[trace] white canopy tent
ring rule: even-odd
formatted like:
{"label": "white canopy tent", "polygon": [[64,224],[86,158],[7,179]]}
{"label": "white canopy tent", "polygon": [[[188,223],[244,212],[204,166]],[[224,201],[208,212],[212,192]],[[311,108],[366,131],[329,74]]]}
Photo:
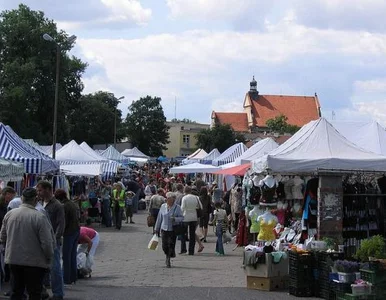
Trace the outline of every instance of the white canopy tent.
{"label": "white canopy tent", "polygon": [[83,143],[83,148],[79,145],[73,140],[67,144],[57,151],[56,156],[60,163],[60,168],[65,174],[70,175],[111,175],[117,172],[118,164],[110,162],[109,160],[99,155],[91,149],[87,149],[88,145]]}
{"label": "white canopy tent", "polygon": [[264,155],[267,154],[278,147],[279,145],[271,138],[266,138],[254,144],[239,157],[236,160],[236,165],[239,165],[247,163],[259,158]]}
{"label": "white canopy tent", "polygon": [[84,150],[91,156],[95,158],[95,160],[102,161],[108,161],[108,159],[103,156],[99,154],[89,146],[86,142],[82,142],[79,146]]}
{"label": "white canopy tent", "polygon": [[379,154],[386,155],[386,130],[378,123],[374,121],[366,122],[342,122],[334,121],[330,123],[345,137],[350,141],[360,147],[366,150]]}
{"label": "white canopy tent", "polygon": [[136,147],[135,147],[131,149],[126,149],[122,152],[122,156],[123,155],[130,158],[134,157],[137,158],[144,158],[149,159],[150,157],[146,155],[142,152]]}
{"label": "white canopy tent", "polygon": [[211,151],[205,157],[200,160],[200,163],[205,164],[212,164],[212,161],[221,155],[217,148],[216,148]]}
{"label": "white canopy tent", "polygon": [[102,171],[101,170],[101,164],[97,163],[93,164],[64,164],[60,166],[61,171],[67,175],[74,176],[78,176],[76,175],[83,176],[94,176],[101,175]]}
{"label": "white canopy tent", "polygon": [[203,149],[200,148],[198,149],[188,156],[186,157],[187,159],[195,157],[195,155],[196,155]]}
{"label": "white canopy tent", "polygon": [[248,148],[242,143],[237,143],[226,150],[218,157],[212,161],[212,165],[217,166],[223,165],[228,163],[233,162],[245,152]]}
{"label": "white canopy tent", "polygon": [[70,142],[65,145],[60,149],[56,152],[56,159],[61,161],[62,162],[96,162],[106,162],[107,160],[106,158],[102,157],[102,159],[98,158],[96,152],[95,155],[91,154],[79,145],[73,140],[70,141]]}
{"label": "white canopy tent", "polygon": [[196,162],[198,162],[203,158],[209,154],[204,150],[202,149],[198,149],[198,150],[193,153],[193,154],[189,156],[181,162],[184,164],[190,164]]}
{"label": "white canopy tent", "polygon": [[209,173],[217,171],[221,169],[220,167],[216,167],[211,165],[207,165],[198,163],[191,163],[193,164],[184,165],[176,167],[171,168],[169,172],[172,173]]}
{"label": "white canopy tent", "polygon": [[321,170],[342,171],[386,171],[386,157],[362,149],[349,141],[344,137],[323,117],[318,120],[312,121],[304,126],[294,135],[288,140],[280,146],[261,158],[253,161],[252,166],[253,171],[258,172],[262,172],[267,169],[277,173],[313,173]]}
{"label": "white canopy tent", "polygon": [[102,156],[108,159],[114,160],[123,163],[128,163],[129,161],[129,159],[116,150],[111,144],[107,149],[100,152],[98,153]]}

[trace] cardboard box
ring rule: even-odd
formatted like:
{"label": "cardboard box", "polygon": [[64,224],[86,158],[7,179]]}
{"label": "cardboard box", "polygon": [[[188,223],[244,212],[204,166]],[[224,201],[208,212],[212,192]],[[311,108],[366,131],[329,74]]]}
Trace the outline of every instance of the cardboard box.
{"label": "cardboard box", "polygon": [[267,278],[261,277],[247,276],[247,288],[250,289],[269,291],[283,290],[287,288],[288,286],[288,276],[282,277],[275,277]]}
{"label": "cardboard box", "polygon": [[287,254],[286,258],[281,258],[279,263],[274,263],[272,259],[272,254],[270,262],[271,266],[270,269],[272,270],[270,271],[271,277],[279,277],[288,276],[289,274],[289,258]]}
{"label": "cardboard box", "polygon": [[278,277],[285,276],[289,274],[289,260],[288,256],[284,259],[285,258],[281,258],[280,262],[276,264],[276,263],[273,262],[273,258],[271,254],[265,254],[266,256],[266,262],[263,264],[258,264],[257,263],[256,268],[253,266],[246,266],[245,269],[245,273],[247,276],[262,277],[268,278],[271,277]]}

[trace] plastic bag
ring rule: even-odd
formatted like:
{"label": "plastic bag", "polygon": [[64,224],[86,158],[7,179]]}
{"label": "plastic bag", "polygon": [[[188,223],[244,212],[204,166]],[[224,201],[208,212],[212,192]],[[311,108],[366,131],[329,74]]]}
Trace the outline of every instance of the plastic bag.
{"label": "plastic bag", "polygon": [[77,258],[77,267],[80,271],[80,269],[85,269],[86,267],[87,256],[86,253],[82,252],[80,253],[78,253]]}
{"label": "plastic bag", "polygon": [[154,234],[148,245],[148,249],[152,250],[156,250],[158,246],[159,240],[158,236],[155,234]]}

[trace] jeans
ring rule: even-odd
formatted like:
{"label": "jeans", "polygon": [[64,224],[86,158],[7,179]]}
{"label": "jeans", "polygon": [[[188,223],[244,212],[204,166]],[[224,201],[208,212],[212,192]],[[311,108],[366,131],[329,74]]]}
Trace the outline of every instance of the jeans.
{"label": "jeans", "polygon": [[64,297],[64,288],[63,277],[63,273],[61,265],[61,250],[60,252],[61,247],[59,242],[57,242],[57,246],[54,250],[54,256],[53,263],[52,265],[50,275],[51,273],[51,287],[53,295],[57,297]]}
{"label": "jeans", "polygon": [[[189,222],[184,222],[185,225],[189,234],[189,246],[188,250],[189,255],[194,255],[195,243],[195,233],[197,225],[197,221],[193,221]],[[181,252],[186,252],[186,235],[184,234],[181,239]]]}
{"label": "jeans", "polygon": [[103,199],[102,202],[102,223],[105,224],[106,227],[110,227],[112,226],[112,222],[110,208],[110,199]]}
{"label": "jeans", "polygon": [[13,280],[11,282],[11,300],[19,300],[24,299],[24,293],[26,289],[28,294],[30,300],[41,300],[42,287],[42,283],[43,279],[46,269],[38,267],[34,267],[17,265],[10,265],[10,268]]}
{"label": "jeans", "polygon": [[80,233],[79,228],[76,232],[71,235],[64,236],[63,243],[62,255],[63,261],[63,280],[65,284],[70,284],[76,282],[77,276],[77,251],[78,241]]}
{"label": "jeans", "polygon": [[216,249],[215,251],[220,254],[224,254],[223,239],[223,229],[222,222],[218,222],[216,226],[216,234],[217,238],[216,245]]}

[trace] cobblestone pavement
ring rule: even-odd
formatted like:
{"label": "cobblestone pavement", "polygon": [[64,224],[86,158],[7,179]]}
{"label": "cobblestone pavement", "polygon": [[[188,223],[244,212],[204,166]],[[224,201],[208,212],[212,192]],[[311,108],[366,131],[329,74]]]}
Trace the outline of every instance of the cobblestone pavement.
{"label": "cobblestone pavement", "polygon": [[[66,299],[145,299],[199,299],[296,299],[285,292],[266,292],[246,289],[246,278],[242,266],[242,248],[236,248],[233,252],[234,242],[224,245],[226,256],[220,257],[215,255],[215,237],[211,226],[207,244],[204,243],[205,248],[202,253],[197,253],[193,256],[179,255],[172,260],[172,268],[165,268],[165,257],[160,246],[156,251],[147,250],[147,245],[152,236],[152,230],[146,226],[146,213],[142,211],[134,215],[135,224],[124,224],[120,231],[113,228],[103,228],[96,225],[95,229],[100,232],[101,241],[95,257],[94,271],[91,278],[79,280],[76,285],[66,286]],[[177,240],[176,253],[180,252],[180,242]]]}

